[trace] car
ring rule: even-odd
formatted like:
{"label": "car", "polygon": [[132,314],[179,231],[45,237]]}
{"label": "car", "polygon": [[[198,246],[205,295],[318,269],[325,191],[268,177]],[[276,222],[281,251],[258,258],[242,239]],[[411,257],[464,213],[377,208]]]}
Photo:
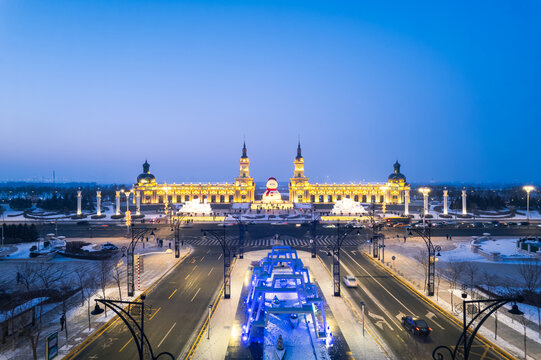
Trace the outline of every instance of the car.
{"label": "car", "polygon": [[417,336],[427,336],[431,333],[431,329],[423,319],[415,319],[410,316],[403,316],[402,319],[402,323],[406,330]]}
{"label": "car", "polygon": [[358,283],[355,277],[353,276],[344,276],[343,279],[345,285],[349,288],[353,288],[358,287]]}
{"label": "car", "polygon": [[336,225],[334,224],[330,224],[328,225],[324,225],[323,228],[336,228]]}
{"label": "car", "polygon": [[118,250],[118,247],[115,245],[111,243],[108,242],[103,244],[101,246],[102,251],[103,250]]}

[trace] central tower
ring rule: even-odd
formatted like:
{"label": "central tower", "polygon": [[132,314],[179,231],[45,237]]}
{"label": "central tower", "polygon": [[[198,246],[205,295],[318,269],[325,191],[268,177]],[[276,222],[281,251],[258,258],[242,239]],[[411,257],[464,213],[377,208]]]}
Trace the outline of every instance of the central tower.
{"label": "central tower", "polygon": [[242,154],[240,160],[240,167],[239,176],[235,180],[235,189],[234,202],[253,202],[254,200],[255,187],[254,183],[253,178],[250,177],[249,167],[250,161],[247,155],[247,151],[246,146],[244,141],[242,150]]}
{"label": "central tower", "polygon": [[299,139],[297,150],[297,154],[294,161],[294,176],[290,180],[290,193],[289,202],[310,202],[308,191],[309,185],[308,179],[304,173],[304,160],[302,156],[302,152],[300,143]]}

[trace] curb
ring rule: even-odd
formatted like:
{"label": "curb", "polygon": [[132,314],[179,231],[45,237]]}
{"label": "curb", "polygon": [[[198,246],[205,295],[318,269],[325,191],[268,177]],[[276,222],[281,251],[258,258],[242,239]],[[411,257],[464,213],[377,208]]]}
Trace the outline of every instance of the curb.
{"label": "curb", "polygon": [[[76,356],[98,337],[100,336],[120,318],[116,315],[91,334],[82,342],[77,346],[72,349],[68,354],[63,357],[63,360],[71,360]],[[166,276],[175,268],[192,252],[192,248],[190,247],[188,252],[183,256],[170,268],[156,280],[152,284],[133,300],[134,301],[139,300],[140,296],[147,293],[151,290]]]}
{"label": "curb", "polygon": [[[437,309],[440,313],[459,326],[462,327],[463,325],[458,319],[444,309],[438,304],[423,294],[413,287],[400,277],[393,272],[388,269],[378,261],[374,259],[363,251],[361,251],[363,255],[389,274],[428,304],[432,306]],[[492,347],[495,352],[507,359],[512,360],[516,359],[516,357],[511,355],[506,351],[502,349],[487,339],[481,334],[477,333],[476,336],[481,342],[487,346]]]}

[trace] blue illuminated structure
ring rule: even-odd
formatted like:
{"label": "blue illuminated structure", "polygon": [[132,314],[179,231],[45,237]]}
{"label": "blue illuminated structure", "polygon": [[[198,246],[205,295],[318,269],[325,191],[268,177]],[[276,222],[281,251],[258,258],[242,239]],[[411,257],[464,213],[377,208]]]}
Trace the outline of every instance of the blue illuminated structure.
{"label": "blue illuminated structure", "polygon": [[269,254],[260,261],[259,266],[254,267],[248,295],[246,299],[246,307],[248,314],[248,322],[242,326],[242,342],[252,342],[256,328],[266,328],[270,315],[289,314],[297,317],[301,315],[311,317],[316,339],[327,339],[330,335],[326,322],[323,299],[319,296],[316,285],[310,282],[310,278],[308,270],[303,264],[302,260],[298,258],[296,250],[292,250],[289,246],[274,246]]}

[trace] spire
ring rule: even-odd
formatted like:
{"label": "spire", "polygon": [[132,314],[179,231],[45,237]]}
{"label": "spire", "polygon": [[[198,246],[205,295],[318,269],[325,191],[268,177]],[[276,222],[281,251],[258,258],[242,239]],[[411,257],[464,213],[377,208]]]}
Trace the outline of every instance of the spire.
{"label": "spire", "polygon": [[395,174],[399,174],[400,172],[400,166],[401,166],[399,162],[398,161],[397,159],[394,165],[393,164],[394,168],[394,172]]}
{"label": "spire", "polygon": [[149,172],[150,165],[149,164],[147,160],[145,160],[145,163],[143,165],[143,173],[144,173],[148,174]]}
{"label": "spire", "polygon": [[247,153],[246,145],[245,143],[245,139],[244,141],[242,150],[242,154],[241,158],[248,158]]}
{"label": "spire", "polygon": [[301,148],[300,141],[300,137],[298,141],[297,154],[296,159],[301,159],[302,157]]}

